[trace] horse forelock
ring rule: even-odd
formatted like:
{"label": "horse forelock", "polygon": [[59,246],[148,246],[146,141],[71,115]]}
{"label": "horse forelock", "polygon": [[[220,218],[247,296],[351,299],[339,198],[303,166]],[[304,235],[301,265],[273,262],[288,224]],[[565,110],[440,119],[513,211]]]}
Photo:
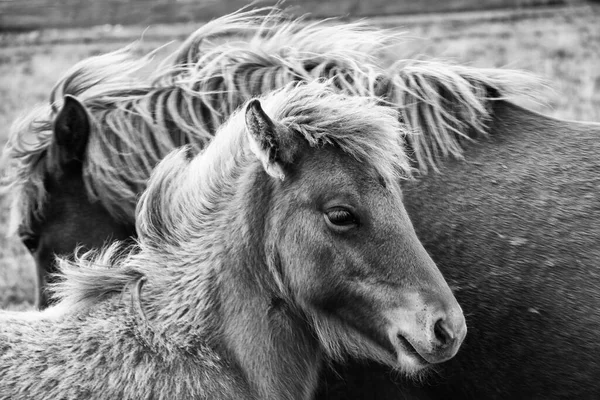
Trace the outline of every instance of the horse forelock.
{"label": "horse forelock", "polygon": [[389,180],[410,177],[412,170],[404,146],[405,130],[399,119],[396,111],[391,108],[380,105],[379,98],[341,94],[335,91],[330,82],[313,82],[306,84],[288,84],[281,90],[265,95],[263,108],[275,121],[300,135],[312,147],[320,147],[326,145],[332,145],[365,164],[373,167],[383,177]]}

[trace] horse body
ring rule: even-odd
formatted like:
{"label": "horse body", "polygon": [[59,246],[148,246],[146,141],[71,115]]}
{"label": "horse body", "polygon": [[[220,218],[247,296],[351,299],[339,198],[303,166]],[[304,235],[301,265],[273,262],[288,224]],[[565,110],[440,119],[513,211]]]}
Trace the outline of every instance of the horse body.
{"label": "horse body", "polygon": [[60,315],[43,316],[58,310],[50,309],[38,316],[25,317],[4,312],[0,313],[1,372],[0,399],[104,399],[108,398],[131,399],[213,398],[250,398],[248,388],[240,387],[240,380],[229,379],[233,374],[229,365],[218,355],[205,346],[193,352],[185,351],[155,337],[131,303],[129,292],[122,296],[116,295],[90,310]]}
{"label": "horse body", "polygon": [[445,281],[417,239],[402,203],[398,177],[410,171],[398,133],[401,128],[394,111],[365,98],[334,95],[322,84],[289,87],[258,101],[254,100],[227,122],[202,154],[193,157],[189,149],[178,150],[159,163],[137,208],[139,247],[122,256],[115,245],[98,258],[82,258],[78,264],[62,261],[65,280],[58,285],[59,304],[40,313],[0,313],[0,396],[13,399],[44,398],[121,398],[310,399],[314,393],[324,356],[340,359],[347,354],[374,360],[411,375],[454,356],[466,333],[463,315]]}
{"label": "horse body", "polygon": [[477,333],[457,360],[442,367],[444,378],[438,387],[433,386],[435,392],[453,393],[456,398],[594,398],[600,391],[600,369],[598,337],[600,311],[600,202],[597,196],[600,189],[600,124],[587,124],[551,119],[504,102],[495,103],[489,139],[468,147],[465,152],[467,163],[449,162],[443,167],[443,175],[426,177],[415,184],[405,185],[406,204],[420,238],[451,284],[457,288],[456,296],[468,311],[469,327]]}

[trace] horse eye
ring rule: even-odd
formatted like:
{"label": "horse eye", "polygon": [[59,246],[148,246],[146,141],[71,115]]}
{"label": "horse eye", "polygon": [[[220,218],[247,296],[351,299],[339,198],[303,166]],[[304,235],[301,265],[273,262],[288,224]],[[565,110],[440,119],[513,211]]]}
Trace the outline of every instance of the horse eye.
{"label": "horse eye", "polygon": [[358,222],[355,216],[351,212],[346,209],[342,208],[336,208],[326,212],[325,216],[328,223],[336,227],[348,228],[353,226],[357,224]]}
{"label": "horse eye", "polygon": [[20,238],[22,242],[28,250],[32,253],[36,251],[39,244],[39,238],[38,236],[30,235],[21,235]]}

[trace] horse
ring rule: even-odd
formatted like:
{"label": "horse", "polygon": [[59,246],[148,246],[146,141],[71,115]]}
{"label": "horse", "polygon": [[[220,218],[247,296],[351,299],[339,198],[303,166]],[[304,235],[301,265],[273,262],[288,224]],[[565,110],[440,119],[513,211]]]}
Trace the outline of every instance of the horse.
{"label": "horse", "polygon": [[[408,136],[408,144],[420,170],[435,166],[435,160],[450,155],[460,157],[462,132],[483,132],[487,111],[480,101],[493,93],[507,95],[524,90],[527,77],[512,71],[478,69],[433,62],[402,60],[386,69],[377,64],[377,56],[402,38],[396,32],[372,28],[360,22],[342,25],[329,25],[326,20],[305,24],[302,19],[290,19],[279,9],[265,8],[224,16],[198,29],[149,76],[141,74],[155,52],[139,59],[131,46],[113,53],[87,59],[77,64],[58,82],[50,95],[50,105],[37,107],[29,115],[15,123],[5,150],[5,192],[13,196],[12,226],[34,257],[37,269],[36,307],[44,309],[50,302],[44,289],[55,273],[55,255],[70,255],[76,248],[91,249],[114,240],[127,240],[135,235],[135,204],[154,166],[174,148],[188,144],[199,153],[212,138],[217,127],[248,99],[291,82],[328,79],[338,91],[348,94],[380,97],[401,113],[401,118],[411,130],[423,134]],[[440,106],[436,95],[438,89],[447,93],[449,103]],[[222,37],[238,38],[222,43]]]}
{"label": "horse", "polygon": [[322,82],[303,85],[290,84],[278,91],[250,101],[226,122],[202,154],[195,155],[187,148],[176,150],[157,166],[137,207],[138,242],[123,255],[115,244],[95,257],[85,255],[75,262],[62,261],[60,269],[65,278],[55,286],[60,302],[44,311],[0,312],[0,398],[21,399],[69,398],[310,399],[317,385],[318,373],[325,357],[340,359],[346,354],[379,361],[409,376],[455,356],[466,334],[465,318],[447,283],[418,240],[402,203],[400,179],[412,173],[399,131],[403,130],[393,109],[378,104],[377,99],[337,94]]}
{"label": "horse", "polygon": [[[363,399],[413,398],[422,399],[538,398],[593,397],[599,392],[600,352],[595,340],[600,322],[597,266],[599,258],[598,206],[594,199],[598,186],[598,124],[556,120],[510,103],[510,93],[523,76],[443,63],[403,61],[383,69],[371,68],[379,74],[370,81],[385,105],[398,107],[405,128],[416,133],[405,138],[415,168],[421,171],[414,181],[403,181],[404,203],[421,241],[450,284],[465,312],[470,332],[458,356],[435,368],[436,373],[421,381],[403,380],[381,365],[357,362],[325,368],[316,398]],[[98,199],[113,220],[134,230],[134,217],[115,212],[126,204],[134,204],[145,183],[133,195],[101,199],[114,188],[131,189],[131,177],[155,163],[159,145],[173,139],[175,145],[199,143],[192,135],[181,134],[175,123],[192,119],[176,109],[201,110],[195,118],[201,130],[208,116],[214,117],[210,107],[192,107],[165,94],[146,98],[147,109],[164,112],[156,124],[145,108],[117,101],[119,96],[107,96],[103,105],[97,96],[93,103],[130,111],[107,111],[97,105],[90,113],[91,99],[84,89],[86,82],[98,82],[101,61],[119,67],[106,74],[106,80],[114,79],[128,69],[111,57],[91,60],[80,74],[71,74],[61,87],[82,100],[74,103],[93,122],[88,143],[101,143],[95,136],[99,130],[112,140],[110,145],[94,145],[95,151],[78,155],[90,167],[90,158],[106,154],[85,177],[90,189],[84,199]],[[22,193],[34,177],[28,155],[41,156],[46,165],[60,165],[53,159],[45,159],[50,148],[52,155],[68,149],[57,144],[51,128],[59,112],[41,119],[49,128],[38,131],[39,151],[24,151],[14,159],[23,160],[13,192]],[[261,82],[277,81],[276,64],[264,69],[265,79],[259,79],[262,56],[253,61],[248,52],[246,65]],[[210,80],[209,66],[216,64],[206,62],[199,71],[222,99],[235,95],[225,89],[229,79]],[[103,186],[94,183],[94,172],[102,166],[117,165]],[[31,117],[14,131],[11,150],[18,149],[17,138],[30,130]],[[186,75],[193,84],[194,49],[182,49],[178,54],[190,53]],[[223,57],[218,78],[230,76],[224,65],[234,69],[238,64]],[[218,108],[209,90],[198,103]],[[217,60],[217,47],[202,50],[206,60]],[[34,237],[57,241],[60,235],[47,236],[41,228]],[[62,191],[42,192],[48,204]],[[89,231],[86,225],[77,235],[83,243]],[[151,121],[157,137],[142,122]],[[33,207],[20,207],[26,217]],[[179,75],[174,73],[164,78],[167,83]],[[131,137],[122,132],[134,127]],[[339,78],[334,88],[347,81]],[[115,149],[128,156],[119,158]],[[61,92],[57,92],[56,101],[60,104]],[[22,195],[21,206],[29,196]],[[230,49],[228,58],[237,54]],[[152,103],[149,98],[164,100]]]}

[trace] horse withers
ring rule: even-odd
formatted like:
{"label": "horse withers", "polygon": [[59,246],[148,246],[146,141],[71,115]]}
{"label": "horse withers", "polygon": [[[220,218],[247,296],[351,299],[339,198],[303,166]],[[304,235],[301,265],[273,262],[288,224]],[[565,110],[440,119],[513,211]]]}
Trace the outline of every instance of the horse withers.
{"label": "horse withers", "polygon": [[450,289],[417,238],[403,205],[398,177],[411,173],[398,132],[402,130],[395,112],[372,99],[335,94],[321,84],[291,86],[248,104],[225,124],[204,152],[194,157],[187,149],[177,151],[158,164],[136,211],[139,246],[123,257],[114,245],[97,258],[83,257],[78,264],[62,261],[63,280],[57,287],[58,304],[42,312],[0,313],[0,398],[22,399],[67,398],[191,398],[308,399],[313,395],[324,355],[340,360],[346,353],[380,362],[411,375],[455,356],[466,334],[465,318]]}

